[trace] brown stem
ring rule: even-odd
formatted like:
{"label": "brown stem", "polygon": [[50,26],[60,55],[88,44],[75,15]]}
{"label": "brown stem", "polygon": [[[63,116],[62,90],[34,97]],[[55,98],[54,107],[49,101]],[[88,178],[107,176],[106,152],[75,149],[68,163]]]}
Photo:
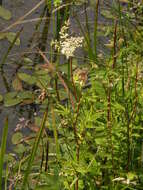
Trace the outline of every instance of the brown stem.
{"label": "brown stem", "polygon": [[[76,146],[76,155],[77,163],[79,166],[79,157],[80,151],[80,147],[79,142]],[[77,180],[75,184],[75,190],[78,190],[78,185],[79,181],[78,180],[79,176],[77,172]]]}
{"label": "brown stem", "polygon": [[74,93],[75,100],[78,101],[77,96],[76,89],[73,77],[73,73],[72,62],[72,58],[70,58],[70,71],[71,73],[70,74],[73,87],[73,92],[74,90],[73,94]]}
{"label": "brown stem", "polygon": [[117,55],[116,54],[116,47],[117,43],[116,45],[117,41],[117,20],[115,20],[114,33],[114,39],[113,52],[113,66],[112,64],[113,70],[115,68]]}
{"label": "brown stem", "polygon": [[70,91],[64,80],[61,75],[60,72],[57,72],[57,75],[60,80],[62,83],[64,87],[67,92],[68,95],[69,93],[69,96],[73,110],[75,110],[74,101]]}

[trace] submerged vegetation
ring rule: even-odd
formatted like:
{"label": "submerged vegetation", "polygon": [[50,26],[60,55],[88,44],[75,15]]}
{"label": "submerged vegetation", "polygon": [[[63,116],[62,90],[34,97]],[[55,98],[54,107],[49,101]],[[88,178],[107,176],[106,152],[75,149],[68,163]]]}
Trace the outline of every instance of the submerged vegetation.
{"label": "submerged vegetation", "polygon": [[[15,22],[0,32],[0,40],[9,40],[9,46],[7,50],[0,60],[0,71],[5,87],[6,93],[0,95],[0,102],[2,107],[12,107],[20,112],[24,110],[23,115],[18,121],[11,139],[13,146],[10,152],[6,151],[7,130],[11,127],[7,119],[6,119],[1,142],[0,157],[0,190],[6,189],[25,190],[108,190],[123,190],[127,189],[136,190],[143,189],[143,84],[143,47],[143,2],[138,0],[115,0],[111,1],[97,0],[76,0],[70,1],[66,0],[60,1],[41,0],[35,7]],[[36,21],[34,33],[32,34],[27,45],[27,50],[18,54],[11,60],[13,47],[21,45],[20,38],[23,31],[22,25],[27,22],[31,22]],[[43,11],[38,19],[25,20],[27,17],[41,6],[43,6]],[[8,21],[11,17],[11,13],[0,5],[0,17]],[[11,77],[8,77],[7,69],[10,65],[14,66],[15,72]],[[12,29],[18,25],[20,27],[15,34]],[[25,112],[28,112],[28,117],[25,117]]]}

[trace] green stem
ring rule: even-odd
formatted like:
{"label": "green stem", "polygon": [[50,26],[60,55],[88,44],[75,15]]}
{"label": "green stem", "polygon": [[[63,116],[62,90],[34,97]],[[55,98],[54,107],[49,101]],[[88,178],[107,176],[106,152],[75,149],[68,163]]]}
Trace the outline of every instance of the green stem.
{"label": "green stem", "polygon": [[7,136],[8,132],[8,118],[6,118],[5,123],[5,127],[4,125],[2,140],[0,154],[0,190],[3,190],[2,185],[2,181],[3,175],[2,177],[3,171],[4,157],[6,149]]}
{"label": "green stem", "polygon": [[95,17],[94,30],[94,50],[95,58],[97,61],[97,37],[98,23],[98,18],[99,4],[99,0],[96,1],[95,12]]}
{"label": "green stem", "polygon": [[10,52],[15,44],[16,40],[18,39],[23,29],[22,27],[17,33],[13,41],[10,45],[7,51],[2,60],[0,65],[0,69],[3,69],[3,67],[5,63]]}
{"label": "green stem", "polygon": [[26,169],[23,181],[22,189],[20,190],[25,190],[26,188],[27,183],[29,174],[32,167],[33,162],[36,155],[36,154],[38,147],[39,144],[42,137],[43,132],[45,127],[46,119],[47,121],[48,109],[49,105],[48,105],[43,117],[39,132],[38,132],[37,136],[35,140],[35,142],[33,146],[31,154],[27,165],[27,169]]}

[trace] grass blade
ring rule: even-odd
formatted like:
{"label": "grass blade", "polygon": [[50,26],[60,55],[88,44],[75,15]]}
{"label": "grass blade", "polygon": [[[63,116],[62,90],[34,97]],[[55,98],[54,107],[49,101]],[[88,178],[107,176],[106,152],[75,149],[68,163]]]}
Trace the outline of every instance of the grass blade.
{"label": "grass blade", "polygon": [[28,162],[26,171],[24,176],[22,188],[21,190],[25,190],[29,174],[34,160],[34,158],[36,154],[38,146],[40,142],[40,140],[42,136],[46,121],[48,113],[48,108],[47,108],[44,114],[40,128],[40,129],[35,140],[35,142],[32,149],[32,153],[31,154]]}
{"label": "grass blade", "polygon": [[0,156],[0,190],[2,190],[2,179],[3,167],[4,157],[6,149],[6,145],[8,130],[8,118],[6,118],[5,125],[3,131],[2,141],[1,145]]}
{"label": "grass blade", "polygon": [[13,41],[10,45],[8,49],[1,62],[0,67],[2,70],[5,63],[10,52],[15,44],[15,43],[19,37],[23,29],[22,27],[17,33]]}
{"label": "grass blade", "polygon": [[59,150],[58,137],[56,125],[56,123],[55,119],[56,121],[54,109],[53,104],[51,108],[52,116],[52,124],[54,135],[55,142],[56,148],[57,159],[59,156]]}
{"label": "grass blade", "polygon": [[94,49],[95,53],[94,51],[96,61],[97,59],[97,37],[98,23],[98,19],[99,5],[99,0],[96,1],[95,13],[95,17],[94,30]]}

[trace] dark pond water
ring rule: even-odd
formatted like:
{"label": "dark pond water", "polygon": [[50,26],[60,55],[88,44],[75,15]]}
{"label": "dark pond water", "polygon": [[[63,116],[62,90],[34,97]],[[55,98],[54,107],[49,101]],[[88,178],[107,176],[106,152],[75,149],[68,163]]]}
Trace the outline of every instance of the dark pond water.
{"label": "dark pond water", "polygon": [[[29,40],[32,35],[34,31],[35,22],[27,22],[29,23],[19,25],[12,28],[10,31],[15,32],[16,32],[22,27],[23,27],[23,31],[20,38],[21,42],[20,46],[15,46],[12,50],[10,54],[11,56],[8,58],[5,70],[5,77],[10,83],[11,79],[11,78],[15,71],[14,69],[14,65],[11,64],[12,60],[17,59],[17,56],[27,49],[28,40]],[[9,26],[9,25],[13,23],[22,16],[32,9],[38,2],[39,4],[39,0],[3,0],[3,4],[2,4],[6,9],[10,10],[12,14],[12,18],[8,21],[4,21],[3,19],[0,19],[0,31],[1,31]],[[20,109],[10,108],[5,108],[1,106],[0,109],[0,140],[1,142],[2,131],[4,124],[4,120],[8,115],[9,121],[8,144],[7,143],[8,150],[10,146],[11,148],[11,141],[10,139],[17,123],[20,117],[23,117],[23,114],[26,118],[28,114],[26,109],[25,113],[23,113],[18,110]],[[1,40],[0,43],[0,61],[1,61],[7,50],[9,46],[9,44],[7,40]],[[43,9],[43,5],[41,5],[38,9],[31,14],[26,19],[38,18],[41,13]],[[7,92],[6,86],[2,75],[0,72],[0,94],[3,94]],[[14,54],[17,54],[15,57]]]}

